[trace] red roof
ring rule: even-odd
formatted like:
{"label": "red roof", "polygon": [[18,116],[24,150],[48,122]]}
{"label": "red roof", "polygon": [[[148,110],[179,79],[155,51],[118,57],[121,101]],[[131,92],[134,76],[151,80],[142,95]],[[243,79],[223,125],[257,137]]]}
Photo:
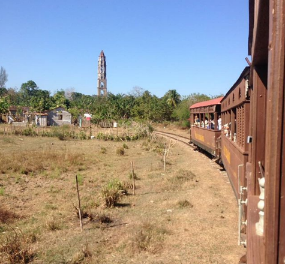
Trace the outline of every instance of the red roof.
{"label": "red roof", "polygon": [[190,105],[190,109],[202,107],[214,105],[218,105],[221,104],[221,99],[222,101],[223,97],[219,97],[219,98],[212,99],[210,100],[197,103],[196,103],[191,106]]}

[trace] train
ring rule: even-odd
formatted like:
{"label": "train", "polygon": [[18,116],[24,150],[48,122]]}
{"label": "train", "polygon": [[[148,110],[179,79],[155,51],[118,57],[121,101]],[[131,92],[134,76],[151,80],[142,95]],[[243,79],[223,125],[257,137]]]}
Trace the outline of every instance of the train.
{"label": "train", "polygon": [[285,99],[285,83],[284,79],[285,73],[285,0],[267,0],[261,1],[249,0],[249,23],[248,54],[252,57],[250,62],[248,58],[248,66],[244,68],[234,84],[223,97],[216,98],[208,101],[200,102],[190,106],[190,142],[210,154],[223,164],[238,202],[238,244],[246,247],[246,255],[242,257],[239,263],[256,264],[278,264],[285,263]]}

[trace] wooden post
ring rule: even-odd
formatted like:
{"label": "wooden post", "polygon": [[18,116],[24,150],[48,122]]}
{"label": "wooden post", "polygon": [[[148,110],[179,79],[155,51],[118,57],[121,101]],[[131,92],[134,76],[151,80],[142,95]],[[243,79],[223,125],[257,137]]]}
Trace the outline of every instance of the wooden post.
{"label": "wooden post", "polygon": [[166,147],[165,145],[164,154],[164,172],[166,169],[166,154],[167,152]]}
{"label": "wooden post", "polygon": [[132,172],[133,186],[133,195],[135,195],[135,181],[134,166],[132,161],[131,163]]}
{"label": "wooden post", "polygon": [[80,224],[81,231],[83,231],[82,219],[81,210],[80,197],[79,192],[78,181],[77,174],[76,177],[76,184],[78,199],[78,209]]}

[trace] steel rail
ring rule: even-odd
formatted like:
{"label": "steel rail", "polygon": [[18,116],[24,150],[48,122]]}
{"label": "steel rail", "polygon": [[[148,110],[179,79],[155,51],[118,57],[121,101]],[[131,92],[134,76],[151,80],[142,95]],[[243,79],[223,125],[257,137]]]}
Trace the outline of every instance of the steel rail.
{"label": "steel rail", "polygon": [[152,133],[156,133],[154,134],[159,135],[174,139],[179,142],[183,143],[188,146],[193,148],[195,147],[190,144],[190,139],[186,137],[178,135],[173,133],[159,131],[155,131]]}

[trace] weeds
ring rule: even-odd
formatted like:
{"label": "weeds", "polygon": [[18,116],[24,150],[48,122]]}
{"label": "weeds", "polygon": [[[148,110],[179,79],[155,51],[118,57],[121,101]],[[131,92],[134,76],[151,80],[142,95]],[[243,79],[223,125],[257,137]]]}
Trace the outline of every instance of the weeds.
{"label": "weeds", "polygon": [[122,147],[120,147],[116,149],[116,154],[122,156],[125,154],[124,148]]}
{"label": "weeds", "polygon": [[98,219],[101,224],[108,224],[113,222],[113,220],[108,216],[104,214],[99,214],[101,215],[97,215],[96,219]]}
{"label": "weeds", "polygon": [[134,252],[137,252],[146,251],[154,254],[159,252],[162,250],[164,237],[168,232],[163,228],[159,227],[154,224],[146,223],[144,223],[133,239],[132,247],[133,247]]}
{"label": "weeds", "polygon": [[0,207],[0,222],[3,223],[9,223],[13,221],[14,219],[18,219],[19,217],[19,216],[12,212]]}
{"label": "weeds", "polygon": [[28,263],[32,261],[34,257],[34,253],[31,249],[30,246],[30,242],[28,237],[22,234],[22,232],[20,231],[13,230],[13,232],[6,236],[6,237],[2,243],[1,241],[0,250],[0,251],[6,261],[11,264],[22,264]]}
{"label": "weeds", "polygon": [[100,153],[101,151],[102,154],[106,154],[107,153],[107,149],[105,147],[101,147]]}
{"label": "weeds", "polygon": [[[139,180],[139,178],[135,172],[134,174],[134,178],[135,180]],[[133,174],[131,173],[129,173],[129,179],[133,179]]]}
{"label": "weeds", "polygon": [[188,207],[192,208],[194,206],[187,200],[180,200],[182,201],[178,201],[178,203],[177,203],[180,208],[183,208]]}
{"label": "weeds", "polygon": [[77,180],[79,185],[83,185],[83,176],[81,174],[77,174]]}
{"label": "weeds", "polygon": [[127,191],[124,186],[123,183],[115,179],[114,179],[110,181],[109,182],[102,190],[101,193],[105,203],[105,206],[109,208],[112,207],[114,207],[118,202],[121,199],[122,195],[127,194]]}
{"label": "weeds", "polygon": [[183,183],[189,181],[193,181],[196,177],[196,176],[193,172],[186,170],[179,170],[174,177],[171,178],[170,181],[175,184],[176,183],[178,184]]}
{"label": "weeds", "polygon": [[124,149],[128,149],[129,148],[127,144],[125,143],[124,142],[123,147]]}
{"label": "weeds", "polygon": [[47,230],[52,231],[60,230],[61,228],[60,223],[55,220],[54,218],[51,218],[46,221],[46,226]]}
{"label": "weeds", "polygon": [[5,188],[4,187],[0,187],[0,196],[4,196],[5,192]]}
{"label": "weeds", "polygon": [[86,244],[80,251],[74,254],[70,263],[73,264],[79,264],[83,262],[86,258],[88,259],[92,258],[92,254],[90,250],[89,249],[88,244]]}

